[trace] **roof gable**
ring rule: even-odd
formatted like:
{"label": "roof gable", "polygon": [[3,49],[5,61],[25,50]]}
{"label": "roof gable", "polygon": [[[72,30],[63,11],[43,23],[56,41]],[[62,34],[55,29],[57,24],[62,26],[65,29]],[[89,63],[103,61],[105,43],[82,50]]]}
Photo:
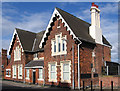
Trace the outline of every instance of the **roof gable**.
{"label": "roof gable", "polygon": [[[44,31],[38,32],[40,33],[35,33],[28,31],[16,28],[15,29],[15,30],[13,34],[13,35],[9,48],[8,52],[10,55],[11,52],[13,43],[14,43],[15,38],[16,34],[18,38],[21,46],[23,50],[23,51],[32,52],[40,50],[39,45],[40,42],[44,33]],[[36,43],[35,41],[36,39]]]}
{"label": "roof gable", "polygon": [[[45,41],[46,36],[47,38],[47,33],[51,32],[48,30],[50,29],[52,24],[54,21],[53,21],[57,14],[58,17],[59,15],[59,19],[62,19],[62,24],[64,21],[65,26],[67,27],[67,31],[70,31],[70,35],[73,35],[73,39],[76,38],[82,41],[85,41],[91,43],[96,44],[94,39],[90,36],[89,32],[89,28],[91,24],[88,23],[70,14],[58,8],[55,8],[55,9],[50,20],[45,32],[42,39],[40,44],[39,47],[42,47],[42,45]],[[104,35],[103,38],[103,43],[106,45],[111,47],[110,43],[104,38]]]}

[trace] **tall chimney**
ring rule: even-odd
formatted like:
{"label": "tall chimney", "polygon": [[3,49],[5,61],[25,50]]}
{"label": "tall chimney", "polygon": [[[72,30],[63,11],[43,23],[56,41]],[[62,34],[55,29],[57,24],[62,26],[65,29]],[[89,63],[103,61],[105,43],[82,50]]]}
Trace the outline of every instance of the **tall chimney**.
{"label": "tall chimney", "polygon": [[1,54],[2,58],[2,70],[4,70],[4,69],[7,65],[7,50],[6,49],[2,49],[2,56]]}
{"label": "tall chimney", "polygon": [[98,5],[97,5],[93,3],[92,2],[91,10],[90,8],[91,14],[91,26],[89,28],[89,33],[94,40],[95,38],[95,42],[101,44],[102,44],[102,31],[100,27],[100,10],[98,9]]}

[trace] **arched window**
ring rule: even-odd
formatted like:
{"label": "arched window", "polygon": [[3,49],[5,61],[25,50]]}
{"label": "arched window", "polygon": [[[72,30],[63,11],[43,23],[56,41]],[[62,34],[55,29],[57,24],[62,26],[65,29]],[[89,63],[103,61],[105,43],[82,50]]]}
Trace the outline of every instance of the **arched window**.
{"label": "arched window", "polygon": [[21,48],[18,46],[17,45],[14,51],[14,61],[22,60],[21,59]]}

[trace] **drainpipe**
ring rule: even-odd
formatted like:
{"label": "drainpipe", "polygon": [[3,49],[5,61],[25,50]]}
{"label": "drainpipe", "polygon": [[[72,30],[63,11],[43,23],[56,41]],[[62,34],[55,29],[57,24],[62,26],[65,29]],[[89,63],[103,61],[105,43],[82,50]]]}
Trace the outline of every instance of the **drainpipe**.
{"label": "drainpipe", "polygon": [[74,90],[75,85],[74,87],[74,44],[72,44],[72,50],[73,62],[73,83],[72,87]]}
{"label": "drainpipe", "polygon": [[78,49],[78,89],[80,89],[80,48],[79,47],[82,43],[77,37],[78,42],[79,40]]}
{"label": "drainpipe", "polygon": [[24,67],[24,84],[25,82],[25,65]]}

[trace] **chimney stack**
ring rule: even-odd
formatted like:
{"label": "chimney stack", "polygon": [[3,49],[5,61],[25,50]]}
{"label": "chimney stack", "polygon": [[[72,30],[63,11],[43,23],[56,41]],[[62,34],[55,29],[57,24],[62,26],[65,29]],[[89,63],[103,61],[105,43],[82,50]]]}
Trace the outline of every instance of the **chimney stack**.
{"label": "chimney stack", "polygon": [[2,58],[2,70],[4,70],[4,69],[7,65],[7,50],[6,49],[2,49],[2,56],[1,54]]}
{"label": "chimney stack", "polygon": [[95,39],[95,42],[101,44],[102,44],[102,31],[100,27],[100,11],[98,7],[98,5],[97,5],[93,3],[92,2],[91,10],[90,8],[91,14],[91,25],[89,29],[89,32],[92,38]]}

